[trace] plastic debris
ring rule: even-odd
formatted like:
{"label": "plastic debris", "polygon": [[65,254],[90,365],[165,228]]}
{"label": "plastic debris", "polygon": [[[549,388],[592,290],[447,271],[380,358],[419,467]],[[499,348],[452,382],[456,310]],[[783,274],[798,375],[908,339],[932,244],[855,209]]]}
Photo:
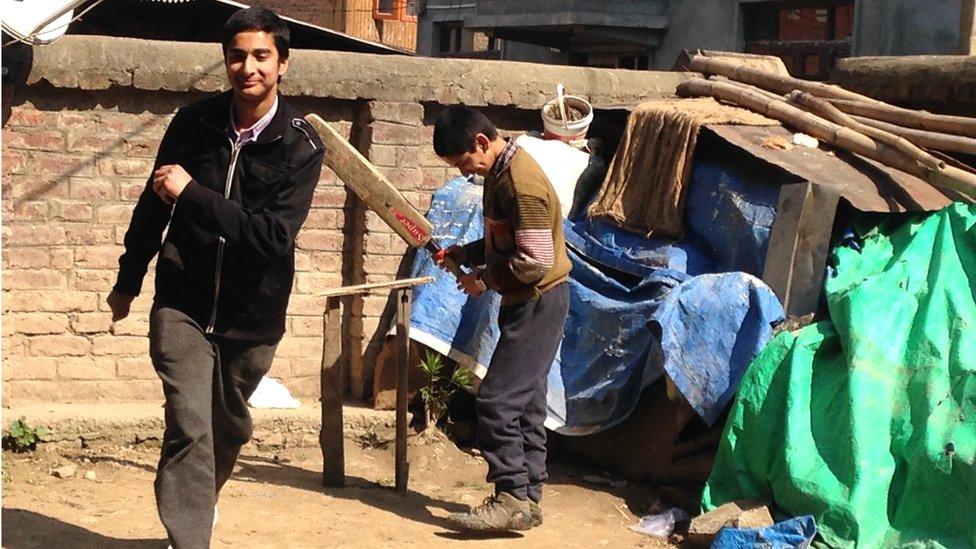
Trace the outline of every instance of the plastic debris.
{"label": "plastic debris", "polygon": [[631,530],[638,533],[661,538],[668,538],[674,530],[676,524],[689,520],[690,516],[683,510],[679,508],[671,508],[661,513],[644,516],[637,525],[629,527]]}
{"label": "plastic debris", "polygon": [[253,408],[264,409],[295,409],[300,407],[300,401],[294,398],[286,387],[278,381],[273,378],[265,376],[260,382],[257,388],[248,400],[248,404]]}

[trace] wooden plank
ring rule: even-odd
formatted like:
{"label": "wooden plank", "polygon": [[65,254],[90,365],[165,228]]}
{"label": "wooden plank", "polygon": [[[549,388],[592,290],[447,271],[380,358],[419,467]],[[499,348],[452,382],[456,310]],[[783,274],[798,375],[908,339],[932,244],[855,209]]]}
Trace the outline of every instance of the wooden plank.
{"label": "wooden plank", "polygon": [[434,277],[426,276],[428,277],[421,277],[395,280],[391,281],[347,286],[325,290],[316,294],[321,297],[343,296],[368,293],[379,290],[387,290],[398,289],[428,284],[434,281]]}
{"label": "wooden plank", "polygon": [[816,312],[819,302],[832,229],[840,194],[835,188],[805,182],[781,187],[776,217],[772,225],[763,278],[781,300],[788,316],[799,316]]}
{"label": "wooden plank", "polygon": [[323,316],[323,346],[320,376],[321,406],[321,427],[319,440],[323,458],[323,485],[331,487],[343,487],[345,483],[344,462],[343,416],[344,365],[342,347],[341,321],[342,317],[341,302],[339,296],[329,297]]}
{"label": "wooden plank", "polygon": [[407,453],[407,406],[409,379],[409,361],[410,349],[409,330],[412,290],[407,288],[398,290],[397,299],[396,335],[397,341],[397,380],[396,403],[396,436],[395,459],[395,484],[397,492],[401,494],[406,494],[409,474],[409,463]]}
{"label": "wooden plank", "polygon": [[786,312],[790,316],[800,316],[816,312],[820,303],[831,236],[840,195],[837,190],[827,186],[813,185],[803,208],[794,257],[793,280],[790,286],[790,305]]}
{"label": "wooden plank", "polygon": [[430,240],[433,229],[432,224],[410,204],[398,190],[356,149],[346,139],[327,123],[314,113],[304,117],[316,130],[328,153],[325,157],[325,163],[369,208],[375,212],[402,238],[412,246],[423,246]]}

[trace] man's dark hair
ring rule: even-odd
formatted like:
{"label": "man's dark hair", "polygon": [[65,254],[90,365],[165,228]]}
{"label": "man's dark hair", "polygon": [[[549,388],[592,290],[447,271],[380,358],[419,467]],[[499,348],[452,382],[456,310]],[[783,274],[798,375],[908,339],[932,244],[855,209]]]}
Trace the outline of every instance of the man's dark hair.
{"label": "man's dark hair", "polygon": [[273,37],[280,61],[287,59],[289,54],[290,32],[287,23],[271,10],[263,8],[245,8],[234,13],[226,22],[223,27],[221,40],[223,52],[226,57],[229,46],[234,37],[239,33],[253,30],[266,32]]}
{"label": "man's dark hair", "polygon": [[482,113],[469,107],[461,105],[454,105],[445,109],[437,118],[434,125],[433,142],[435,153],[442,157],[456,156],[468,152],[474,152],[476,145],[475,137],[480,133],[492,140],[498,136],[498,132],[494,124]]}

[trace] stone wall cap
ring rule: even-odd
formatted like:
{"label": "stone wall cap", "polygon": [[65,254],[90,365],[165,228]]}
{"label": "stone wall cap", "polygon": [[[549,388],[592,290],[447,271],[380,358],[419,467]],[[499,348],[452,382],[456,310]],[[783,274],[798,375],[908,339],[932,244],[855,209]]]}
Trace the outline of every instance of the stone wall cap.
{"label": "stone wall cap", "polygon": [[[586,97],[597,107],[635,103],[643,100],[673,96],[676,85],[693,75],[686,73],[605,69],[500,61],[413,57],[311,50],[292,50],[290,69],[282,85],[282,92],[289,96],[455,104],[511,106],[522,108],[539,108],[554,95],[556,84],[562,81],[569,93]],[[32,67],[27,79],[28,85],[46,82],[56,88],[91,90],[127,87],[145,90],[217,92],[227,88],[219,44],[149,40],[113,37],[70,35],[51,45],[34,48]]]}

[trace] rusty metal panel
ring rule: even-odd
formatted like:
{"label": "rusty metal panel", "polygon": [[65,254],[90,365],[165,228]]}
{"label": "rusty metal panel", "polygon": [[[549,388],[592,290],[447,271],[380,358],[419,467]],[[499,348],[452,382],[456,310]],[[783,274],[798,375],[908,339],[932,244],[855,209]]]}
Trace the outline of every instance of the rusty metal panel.
{"label": "rusty metal panel", "polygon": [[709,125],[704,128],[731,145],[753,156],[814,184],[835,188],[845,200],[858,210],[872,212],[935,211],[948,205],[953,201],[933,186],[918,178],[849,152],[838,150],[812,149],[798,146],[788,150],[766,148],[762,144],[772,138],[791,138],[793,133],[780,126]]}

